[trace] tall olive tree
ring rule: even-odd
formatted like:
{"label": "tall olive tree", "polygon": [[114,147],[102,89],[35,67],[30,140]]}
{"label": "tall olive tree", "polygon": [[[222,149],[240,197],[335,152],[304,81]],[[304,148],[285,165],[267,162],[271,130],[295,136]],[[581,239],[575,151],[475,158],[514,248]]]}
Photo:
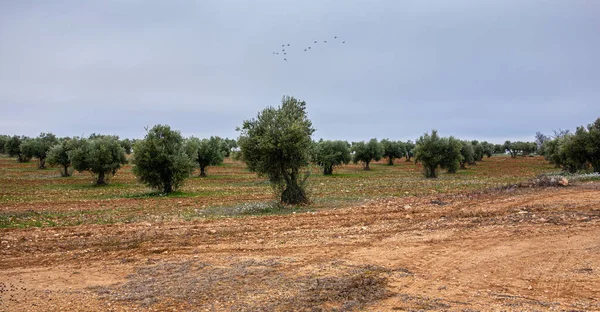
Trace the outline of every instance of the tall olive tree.
{"label": "tall olive tree", "polygon": [[364,162],[364,170],[370,170],[370,162],[374,160],[377,161],[381,160],[384,152],[383,147],[375,137],[366,143],[364,142],[352,142],[352,150],[354,153],[353,161],[355,164],[359,162]]}
{"label": "tall olive tree", "polygon": [[134,163],[133,172],[141,182],[164,193],[170,193],[174,191],[182,185],[186,178],[190,176],[194,168],[194,162],[186,152],[185,140],[181,135],[179,131],[172,130],[168,125],[157,125],[148,131],[144,139],[136,142],[134,146]]}
{"label": "tall olive tree", "polygon": [[309,164],[312,143],[311,136],[315,130],[307,116],[306,103],[289,96],[283,96],[282,105],[276,108],[268,107],[258,113],[257,117],[252,119],[243,121],[242,127],[237,130],[241,132],[238,141],[241,151],[240,157],[247,165],[250,171],[255,172],[259,175],[267,177],[279,194],[281,202],[287,204],[304,204],[309,203],[304,184],[309,175],[301,176],[301,170]]}
{"label": "tall olive tree", "polygon": [[72,150],[69,154],[73,168],[78,171],[90,171],[95,177],[95,184],[99,186],[107,184],[106,180],[109,175],[114,175],[121,166],[127,163],[125,152],[121,146],[117,138],[113,136],[95,136],[92,138],[81,142],[80,146]]}
{"label": "tall olive tree", "polygon": [[405,144],[400,141],[391,141],[387,139],[384,139],[380,142],[383,148],[383,157],[388,158],[388,165],[394,165],[394,159],[403,157],[406,153],[405,148]]}
{"label": "tall olive tree", "polygon": [[338,140],[334,141],[328,140],[324,141],[322,140],[317,142],[315,146],[315,162],[323,168],[323,175],[331,175],[333,172],[333,167],[338,166],[343,164],[347,164],[351,161],[351,157],[349,145],[347,142]]}
{"label": "tall olive tree", "polygon": [[199,165],[201,178],[206,176],[206,167],[210,166],[218,165],[224,162],[225,152],[223,148],[224,141],[218,137],[212,137],[209,139],[201,139],[194,137],[190,137],[186,143],[186,149],[189,156]]}

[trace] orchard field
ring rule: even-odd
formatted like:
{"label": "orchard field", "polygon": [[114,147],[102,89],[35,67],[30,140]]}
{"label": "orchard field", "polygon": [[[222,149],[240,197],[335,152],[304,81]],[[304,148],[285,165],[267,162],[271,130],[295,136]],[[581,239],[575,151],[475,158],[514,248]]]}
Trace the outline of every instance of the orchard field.
{"label": "orchard field", "polygon": [[14,158],[0,157],[0,311],[132,311],[136,310],[259,311],[408,311],[431,310],[473,311],[478,310],[600,310],[600,183],[595,181],[575,182],[566,187],[530,187],[529,181],[540,174],[558,171],[541,157],[493,156],[454,174],[441,173],[438,179],[424,179],[421,166],[398,159],[393,167],[382,161],[371,164],[372,171],[362,171],[362,164],[336,167],[332,176],[323,176],[318,167],[313,168],[308,188],[312,203],[308,206],[280,207],[267,181],[246,170],[244,163],[228,159],[221,165],[208,168],[207,177],[191,177],[180,190],[165,197],[138,183],[127,164],[103,187],[93,186],[91,176],[81,172],[64,179],[55,168],[39,170],[34,162],[18,163]]}

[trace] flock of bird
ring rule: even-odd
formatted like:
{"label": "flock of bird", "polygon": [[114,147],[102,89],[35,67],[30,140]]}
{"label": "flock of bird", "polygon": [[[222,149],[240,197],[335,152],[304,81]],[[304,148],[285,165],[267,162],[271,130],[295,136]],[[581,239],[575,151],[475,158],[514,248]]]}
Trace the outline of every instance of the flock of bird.
{"label": "flock of bird", "polygon": [[[293,48],[291,44],[287,43],[288,44],[282,44],[281,47],[281,51],[276,51],[272,52],[273,55],[282,57],[284,61],[288,62],[287,56],[289,51]],[[304,52],[308,52],[312,50],[313,46],[315,46],[319,44],[326,44],[328,43],[327,39],[322,41],[314,40],[313,44],[305,47],[303,49]],[[344,40],[342,40],[335,36],[333,38],[334,43],[335,42],[341,42],[341,44],[345,44],[347,42]]]}

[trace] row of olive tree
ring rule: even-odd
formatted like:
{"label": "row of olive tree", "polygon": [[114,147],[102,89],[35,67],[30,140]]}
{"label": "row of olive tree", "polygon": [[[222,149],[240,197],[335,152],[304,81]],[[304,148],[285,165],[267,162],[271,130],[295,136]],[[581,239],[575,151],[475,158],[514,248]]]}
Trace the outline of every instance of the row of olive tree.
{"label": "row of olive tree", "polygon": [[555,135],[552,137],[537,134],[540,144],[540,154],[557,167],[569,172],[574,173],[578,171],[589,171],[590,169],[595,172],[600,172],[600,117],[594,123],[590,124],[586,127],[582,126],[578,127],[574,134],[567,131],[555,131]]}
{"label": "row of olive tree", "polygon": [[[72,175],[73,170],[91,172],[95,178],[96,185],[105,185],[108,177],[115,174],[122,165],[127,163],[126,154],[130,154],[136,145],[140,149],[136,158],[140,159],[148,154],[143,153],[145,145],[138,145],[142,141],[125,139],[120,141],[117,136],[112,136],[93,134],[86,138],[58,138],[52,133],[43,133],[36,138],[0,136],[1,152],[5,152],[11,156],[17,156],[18,161],[27,161],[34,157],[39,159],[38,168],[42,169],[46,168],[46,162],[52,166],[59,166],[61,175],[67,177]],[[197,165],[200,169],[200,176],[206,176],[206,166],[221,164],[223,160],[237,145],[235,140],[214,137],[202,140],[192,137],[184,141],[185,148],[180,154],[186,158],[188,163]],[[152,134],[160,136],[158,151],[164,151],[169,149],[173,143],[170,136],[156,134],[162,130],[166,134],[165,126],[159,125],[147,134],[146,141],[152,141]],[[178,184],[171,186],[166,182],[162,191],[171,192]],[[150,179],[138,173],[139,179],[145,181]],[[156,161],[157,154],[149,154],[152,159]],[[166,175],[164,173],[158,173],[158,177]],[[161,168],[168,171],[172,168]]]}

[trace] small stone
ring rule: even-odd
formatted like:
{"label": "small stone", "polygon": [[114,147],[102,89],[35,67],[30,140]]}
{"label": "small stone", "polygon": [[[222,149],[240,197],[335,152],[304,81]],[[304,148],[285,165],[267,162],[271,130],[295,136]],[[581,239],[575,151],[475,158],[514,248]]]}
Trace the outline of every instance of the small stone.
{"label": "small stone", "polygon": [[409,205],[404,205],[403,209],[404,208],[405,209],[409,209],[412,207]]}
{"label": "small stone", "polygon": [[563,177],[564,178],[562,178],[558,181],[558,185],[563,186],[567,186],[569,183],[567,179]]}
{"label": "small stone", "polygon": [[210,230],[209,231],[210,234],[215,234],[217,231],[213,229],[212,229]]}

